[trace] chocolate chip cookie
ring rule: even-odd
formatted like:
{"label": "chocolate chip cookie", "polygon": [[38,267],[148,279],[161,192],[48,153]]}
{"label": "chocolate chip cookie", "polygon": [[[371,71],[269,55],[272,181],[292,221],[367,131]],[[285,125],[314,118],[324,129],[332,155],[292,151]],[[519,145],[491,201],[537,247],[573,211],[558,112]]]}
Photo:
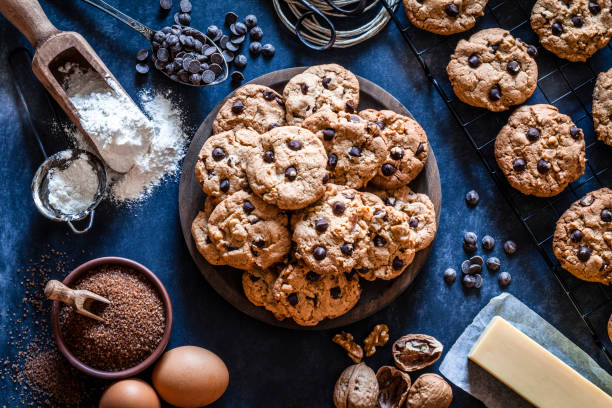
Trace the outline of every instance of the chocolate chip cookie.
{"label": "chocolate chip cookie", "polygon": [[276,207],[266,203],[255,195],[244,191],[240,191],[233,194],[218,204],[212,212],[208,221],[208,233],[210,239],[218,251],[223,262],[238,269],[267,268],[283,259],[288,253],[290,249],[290,235],[288,229],[288,218],[286,214]]}
{"label": "chocolate chip cookie", "polygon": [[285,100],[287,116],[287,123],[291,125],[298,125],[310,115],[326,107],[336,112],[356,113],[359,101],[359,84],[357,78],[352,72],[337,64],[327,64],[310,67],[302,73],[292,78],[285,87],[283,93]]}
{"label": "chocolate chip cookie", "polygon": [[315,272],[323,274],[350,272],[364,255],[367,248],[364,241],[367,237],[369,223],[373,213],[371,205],[364,200],[362,193],[350,188],[332,184],[328,184],[323,198],[316,203],[296,213],[292,218],[293,234],[292,239],[295,244],[296,258],[301,260]]}
{"label": "chocolate chip cookie", "polygon": [[353,188],[360,188],[376,175],[377,170],[387,154],[386,142],[379,133],[372,134],[368,129],[367,122],[355,114],[336,113],[326,108],[310,116],[302,123],[302,127],[308,129],[317,135],[322,142],[327,153],[327,169],[330,175],[330,182]]}
{"label": "chocolate chip cookie", "polygon": [[540,104],[520,107],[509,117],[508,122],[501,130],[495,142],[495,156],[499,166],[511,185],[522,193],[542,197],[555,196],[564,190],[568,184],[579,178],[585,172],[585,142],[582,130],[575,126],[570,117],[560,113],[555,106]]}
{"label": "chocolate chip cookie", "polygon": [[606,46],[612,35],[612,23],[611,4],[609,0],[538,0],[533,7],[531,15],[531,26],[538,35],[541,43],[544,47],[559,57],[572,61],[585,61],[598,50]]}
{"label": "chocolate chip cookie", "polygon": [[205,198],[204,211],[199,211],[192,224],[191,232],[198,251],[211,265],[223,265],[224,263],[219,252],[216,247],[209,238],[208,227],[208,220],[215,206],[214,200],[210,197]]}
{"label": "chocolate chip cookie", "polygon": [[612,190],[603,188],[587,194],[582,198],[571,205],[569,209],[558,220],[553,240],[553,251],[563,267],[578,278],[587,281],[598,282],[608,285],[612,284]]}
{"label": "chocolate chip cookie", "polygon": [[612,146],[612,68],[606,72],[603,72],[598,75],[593,95],[593,103],[592,110],[594,125],[594,127],[599,139],[605,143]]}
{"label": "chocolate chip cookie", "polygon": [[608,335],[610,339],[611,342],[612,340],[612,314],[608,322],[607,329]]}
{"label": "chocolate chip cookie", "polygon": [[484,15],[484,10],[488,0],[403,0],[404,8],[409,19],[413,25],[421,29],[438,34],[444,35],[448,35],[466,31],[474,26],[477,18]]}
{"label": "chocolate chip cookie", "polygon": [[500,28],[492,28],[480,31],[471,36],[468,40],[460,40],[447,67],[447,72],[455,93],[460,100],[470,105],[485,108],[491,111],[504,111],[515,105],[523,103],[532,95],[537,86],[538,72],[536,61],[533,56],[537,53],[536,47],[530,46],[515,38],[507,31]]}
{"label": "chocolate chip cookie", "polygon": [[260,134],[266,132],[272,128],[285,125],[285,112],[284,103],[281,96],[272,89],[262,85],[248,84],[236,90],[234,96],[227,100],[218,113],[213,124],[213,133],[218,133],[230,130],[237,130],[243,128],[251,128]]}
{"label": "chocolate chip cookie", "polygon": [[273,292],[275,297],[287,312],[288,316],[301,326],[313,326],[326,318],[332,319],[343,315],[353,308],[360,298],[361,292],[358,275],[351,273],[345,273],[321,275],[316,273],[303,264],[288,265],[281,273],[274,285]]}
{"label": "chocolate chip cookie", "polygon": [[368,280],[382,279],[387,280],[393,279],[400,275],[404,270],[414,259],[416,234],[409,225],[409,217],[404,213],[380,203],[372,208],[373,215],[369,225],[368,237],[366,241],[367,252],[355,269],[360,276]]}
{"label": "chocolate chip cookie", "polygon": [[371,180],[371,184],[384,188],[392,189],[404,186],[415,178],[422,170],[428,158],[429,146],[426,133],[417,121],[389,110],[378,111],[371,109],[360,111],[359,116],[367,122],[369,131],[372,135],[380,134],[385,141],[387,150],[384,159],[379,165],[375,177]]}
{"label": "chocolate chip cookie", "polygon": [[209,137],[204,144],[199,154],[195,169],[196,178],[204,192],[209,196],[217,198],[224,198],[240,190],[248,189],[248,183],[245,169],[246,163],[252,149],[258,145],[259,136],[255,131],[248,129],[226,131]]}
{"label": "chocolate chip cookie", "polygon": [[279,271],[276,270],[276,264],[272,268],[264,269],[253,269],[243,272],[242,277],[242,284],[245,295],[250,302],[257,306],[261,306],[272,312],[277,320],[283,320],[289,316],[287,311],[283,305],[274,297],[273,292],[274,285],[279,275]]}
{"label": "chocolate chip cookie", "polygon": [[280,208],[293,210],[303,208],[319,199],[323,195],[325,188],[324,184],[329,178],[326,168],[327,158],[322,142],[309,130],[294,126],[277,127],[260,136],[258,145],[248,159],[247,175],[251,189],[266,202],[275,205]]}
{"label": "chocolate chip cookie", "polygon": [[435,237],[437,229],[435,208],[432,202],[427,195],[414,192],[407,186],[398,189],[392,190],[369,189],[369,191],[381,198],[386,205],[402,212],[408,216],[410,229],[415,232],[414,244],[417,251],[424,249],[429,246]]}

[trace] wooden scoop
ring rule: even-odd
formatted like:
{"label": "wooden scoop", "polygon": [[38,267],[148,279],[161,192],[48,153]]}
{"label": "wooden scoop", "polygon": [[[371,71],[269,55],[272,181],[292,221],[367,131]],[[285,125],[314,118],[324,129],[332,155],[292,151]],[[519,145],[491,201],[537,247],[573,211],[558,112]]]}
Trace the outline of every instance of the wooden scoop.
{"label": "wooden scoop", "polygon": [[46,297],[51,300],[59,301],[75,308],[76,312],[80,314],[98,321],[104,321],[101,317],[88,311],[85,307],[86,302],[98,301],[107,304],[111,303],[108,299],[87,290],[75,290],[71,289],[62,283],[56,280],[50,280],[46,285],[44,291]]}
{"label": "wooden scoop", "polygon": [[[77,110],[70,100],[62,86],[66,74],[57,70],[68,62],[76,63],[83,69],[93,69],[103,78],[111,78],[120,87],[119,83],[92,48],[82,36],[75,32],[67,32],[58,30],[48,19],[37,0],[0,0],[0,12],[17,28],[23,33],[32,45],[35,52],[32,63],[32,68],[35,75],[82,133],[88,137],[89,135],[81,124]],[[90,138],[92,144],[98,148],[98,152],[109,167],[118,172],[123,173],[127,172],[134,164],[129,157],[119,161],[108,160],[102,153],[102,149],[95,145],[95,141]]]}

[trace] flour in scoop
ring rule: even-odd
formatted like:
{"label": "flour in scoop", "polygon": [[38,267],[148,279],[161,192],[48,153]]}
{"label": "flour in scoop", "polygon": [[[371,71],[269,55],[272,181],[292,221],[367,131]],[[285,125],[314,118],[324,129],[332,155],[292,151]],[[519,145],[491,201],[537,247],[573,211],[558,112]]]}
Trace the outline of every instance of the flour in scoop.
{"label": "flour in scoop", "polygon": [[68,215],[76,214],[86,209],[94,202],[99,186],[99,182],[98,177],[94,169],[88,160],[86,155],[80,154],[77,158],[70,162],[67,168],[63,169],[57,168],[50,169],[48,173],[48,197],[49,205],[58,212]]}

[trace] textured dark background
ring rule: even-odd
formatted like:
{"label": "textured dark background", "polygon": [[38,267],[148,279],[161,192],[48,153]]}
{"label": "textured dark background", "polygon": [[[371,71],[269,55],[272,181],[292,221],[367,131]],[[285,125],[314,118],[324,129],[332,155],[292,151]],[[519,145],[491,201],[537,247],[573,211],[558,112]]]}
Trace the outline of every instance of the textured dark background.
{"label": "textured dark background", "polygon": [[[3,218],[0,241],[0,310],[2,318],[20,309],[23,292],[11,283],[16,271],[52,248],[68,252],[75,265],[94,257],[114,255],[128,257],[146,265],[161,278],[173,301],[175,324],[169,347],[191,344],[209,348],[223,358],[230,370],[230,386],[225,394],[214,406],[300,407],[331,406],[331,393],[337,376],[350,362],[341,349],[330,341],[335,331],[312,332],[290,331],[264,325],[240,313],[219,297],[199,274],[186,249],[179,227],[177,205],[178,179],[166,182],[143,204],[130,208],[117,208],[104,201],[98,209],[93,230],[84,236],[68,235],[66,226],[43,219],[36,211],[29,192],[30,180],[43,158],[20,113],[7,67],[7,54],[14,48],[27,42],[6,20],[0,18],[0,131],[2,142],[0,153],[0,210]],[[426,333],[437,337],[449,348],[475,315],[499,290],[495,276],[484,273],[485,281],[480,291],[464,291],[459,283],[447,288],[441,275],[448,266],[458,268],[465,256],[460,245],[465,230],[492,234],[498,241],[494,253],[514,278],[508,291],[530,306],[606,367],[605,361],[537,251],[497,191],[475,153],[392,25],[372,40],[351,49],[319,53],[306,50],[277,22],[271,2],[254,0],[230,1],[193,0],[192,26],[203,29],[210,24],[222,25],[225,12],[231,10],[242,16],[256,14],[264,31],[264,41],[276,45],[277,53],[273,59],[250,59],[245,74],[247,80],[277,69],[335,61],[388,90],[407,107],[426,130],[438,160],[442,180],[443,204],[440,228],[427,264],[412,286],[389,307],[363,321],[345,328],[359,339],[365,337],[373,325],[383,322],[390,326],[392,340],[406,333]],[[148,45],[143,38],[123,24],[77,0],[49,0],[41,4],[57,28],[81,32],[130,94],[135,95],[141,88],[172,89],[186,114],[186,124],[194,130],[208,113],[232,88],[229,82],[206,90],[179,86],[153,70],[143,81],[134,72],[135,52]],[[169,24],[178,4],[168,16],[159,15],[157,1],[114,0],[113,5],[154,28]],[[454,387],[455,407],[482,406],[479,402]],[[373,368],[392,363],[389,346],[367,361]],[[482,201],[476,209],[467,209],[463,195],[473,187],[479,191]],[[506,239],[516,240],[520,251],[509,260],[503,253],[501,243]],[[12,356],[15,351],[6,344],[10,335],[5,329],[0,334],[0,356]],[[0,394],[0,404],[12,406],[10,386]],[[47,147],[51,152],[63,148],[62,143],[49,141]],[[496,124],[490,132],[499,131]],[[608,67],[612,60],[608,52]],[[436,372],[437,364],[429,369]]]}

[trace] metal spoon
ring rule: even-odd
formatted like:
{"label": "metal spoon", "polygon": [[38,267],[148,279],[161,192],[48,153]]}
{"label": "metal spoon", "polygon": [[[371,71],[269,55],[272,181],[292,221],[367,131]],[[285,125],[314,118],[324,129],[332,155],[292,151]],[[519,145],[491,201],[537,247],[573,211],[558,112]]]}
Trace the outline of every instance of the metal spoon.
{"label": "metal spoon", "polygon": [[[182,37],[190,36],[204,44],[215,48],[217,53],[222,57],[217,59],[220,66],[221,64],[222,72],[215,77],[214,81],[208,83],[202,82],[195,84],[189,81],[183,81],[176,75],[170,75],[166,72],[165,67],[166,62],[162,63],[156,62],[155,67],[170,79],[179,83],[194,86],[209,86],[216,85],[226,80],[228,76],[228,67],[222,52],[216,44],[210,38],[200,31],[192,27],[178,26],[173,26],[173,28],[182,30]],[[156,36],[161,36],[162,31],[155,31],[111,6],[102,0],[82,0],[85,2],[101,10],[129,26],[146,38],[150,43],[155,58],[157,48],[155,44],[157,39]]]}

